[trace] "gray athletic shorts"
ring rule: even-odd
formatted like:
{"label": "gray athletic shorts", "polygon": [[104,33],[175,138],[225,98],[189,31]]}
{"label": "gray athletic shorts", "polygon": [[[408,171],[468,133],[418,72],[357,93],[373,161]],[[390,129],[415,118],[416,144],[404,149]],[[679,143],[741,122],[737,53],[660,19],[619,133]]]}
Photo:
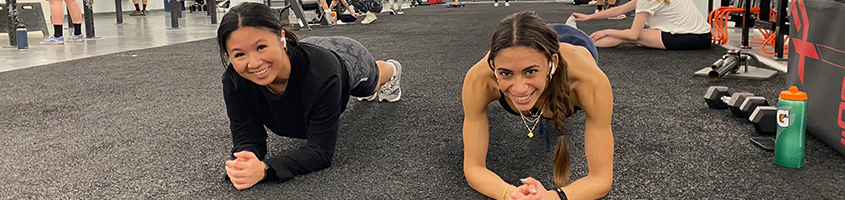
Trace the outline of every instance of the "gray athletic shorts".
{"label": "gray athletic shorts", "polygon": [[331,37],[310,37],[299,40],[302,42],[313,44],[335,52],[341,57],[346,64],[349,77],[349,84],[351,89],[350,96],[363,97],[370,96],[377,86],[379,73],[375,60],[365,47],[360,43],[350,38],[337,36]]}

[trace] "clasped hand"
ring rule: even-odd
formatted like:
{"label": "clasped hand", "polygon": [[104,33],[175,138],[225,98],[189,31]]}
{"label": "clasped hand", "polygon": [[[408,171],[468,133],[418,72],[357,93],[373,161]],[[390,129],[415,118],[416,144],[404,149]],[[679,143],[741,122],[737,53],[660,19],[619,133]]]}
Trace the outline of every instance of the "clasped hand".
{"label": "clasped hand", "polygon": [[508,199],[513,200],[540,200],[555,199],[554,196],[547,195],[547,191],[541,183],[533,178],[530,177],[519,180],[524,184],[518,187],[513,191]]}
{"label": "clasped hand", "polygon": [[237,159],[226,161],[226,168],[227,175],[235,188],[239,190],[248,189],[264,179],[265,175],[265,163],[259,160],[253,152],[246,151],[242,151],[234,154]]}

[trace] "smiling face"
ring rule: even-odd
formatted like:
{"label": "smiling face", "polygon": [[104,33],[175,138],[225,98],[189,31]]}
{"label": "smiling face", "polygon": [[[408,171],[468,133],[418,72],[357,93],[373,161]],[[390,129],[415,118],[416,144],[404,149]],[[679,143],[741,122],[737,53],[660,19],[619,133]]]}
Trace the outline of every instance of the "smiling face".
{"label": "smiling face", "polygon": [[[532,48],[521,46],[515,46],[500,50],[497,56],[493,59],[494,69],[499,87],[503,92],[505,96],[501,98],[510,98],[516,108],[521,111],[530,111],[538,101],[548,85],[551,68],[550,61],[544,54],[537,50]],[[556,62],[557,56],[552,56],[552,62]]]}
{"label": "smiling face", "polygon": [[266,29],[251,27],[242,27],[232,32],[226,43],[227,52],[233,67],[242,77],[259,85],[265,86],[271,83],[285,82],[290,75],[290,64],[283,41],[278,35]]}

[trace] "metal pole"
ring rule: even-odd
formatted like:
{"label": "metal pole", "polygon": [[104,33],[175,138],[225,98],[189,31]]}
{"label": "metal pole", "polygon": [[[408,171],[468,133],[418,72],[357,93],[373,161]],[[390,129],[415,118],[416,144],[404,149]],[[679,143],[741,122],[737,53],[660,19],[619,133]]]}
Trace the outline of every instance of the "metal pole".
{"label": "metal pole", "polygon": [[115,4],[116,24],[121,24],[123,23],[122,6],[122,1],[120,0],[115,0]]}
{"label": "metal pole", "polygon": [[216,1],[212,0],[206,0],[206,6],[209,17],[210,15],[211,24],[217,24],[217,5]]}
{"label": "metal pole", "polygon": [[17,45],[16,36],[16,30],[15,30],[18,23],[17,15],[17,11],[16,0],[8,0],[7,4],[8,8],[9,25],[7,31],[9,35],[10,45],[14,47],[18,46]]}
{"label": "metal pole", "polygon": [[744,9],[742,26],[741,47],[743,49],[752,49],[749,45],[749,30],[753,23],[752,22],[751,14],[750,10],[751,6],[751,0],[745,0],[744,5]]}
{"label": "metal pole", "polygon": [[783,42],[784,35],[788,33],[789,27],[786,23],[787,17],[787,13],[786,9],[788,5],[788,0],[779,0],[778,3],[776,24],[776,28],[775,33],[777,36],[775,40],[775,59],[784,59],[784,54],[783,50],[784,46],[784,40]]}
{"label": "metal pole", "polygon": [[179,5],[179,1],[177,0],[169,0],[170,4],[171,18],[171,27],[174,28],[179,28],[178,22],[179,16],[179,12],[181,11],[181,7]]}
{"label": "metal pole", "polygon": [[94,21],[92,5],[93,5],[93,0],[83,0],[84,10],[84,17],[83,17],[85,25],[86,38],[94,38],[95,36],[94,25]]}

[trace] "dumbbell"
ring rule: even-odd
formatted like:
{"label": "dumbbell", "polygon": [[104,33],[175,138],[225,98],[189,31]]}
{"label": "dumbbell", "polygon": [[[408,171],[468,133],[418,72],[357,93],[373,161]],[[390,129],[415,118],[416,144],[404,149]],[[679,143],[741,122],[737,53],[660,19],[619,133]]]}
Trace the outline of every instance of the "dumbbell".
{"label": "dumbbell", "polygon": [[704,96],[705,101],[710,109],[725,109],[727,108],[727,104],[722,100],[723,97],[727,97],[731,95],[727,87],[723,86],[710,86]]}
{"label": "dumbbell", "polygon": [[718,109],[723,109],[730,108],[733,115],[736,116],[742,116],[741,110],[739,108],[746,97],[754,96],[754,94],[746,92],[739,92],[731,94],[727,87],[723,86],[710,86],[704,96],[705,101],[708,105],[709,108]]}
{"label": "dumbbell", "polygon": [[754,127],[758,134],[763,135],[772,135],[776,134],[777,128],[777,108],[773,106],[757,106],[754,110],[750,115],[748,119],[752,122]]}
{"label": "dumbbell", "polygon": [[771,106],[768,102],[765,97],[756,96],[752,96],[750,97],[746,97],[743,101],[741,105],[739,107],[740,113],[741,115],[737,117],[748,117],[754,112],[757,107],[762,106]]}
{"label": "dumbbell", "polygon": [[728,107],[734,117],[747,117],[747,115],[741,110],[741,106],[747,98],[751,97],[755,97],[753,93],[745,92],[735,92],[737,93],[733,93],[730,97],[726,97],[725,100]]}

